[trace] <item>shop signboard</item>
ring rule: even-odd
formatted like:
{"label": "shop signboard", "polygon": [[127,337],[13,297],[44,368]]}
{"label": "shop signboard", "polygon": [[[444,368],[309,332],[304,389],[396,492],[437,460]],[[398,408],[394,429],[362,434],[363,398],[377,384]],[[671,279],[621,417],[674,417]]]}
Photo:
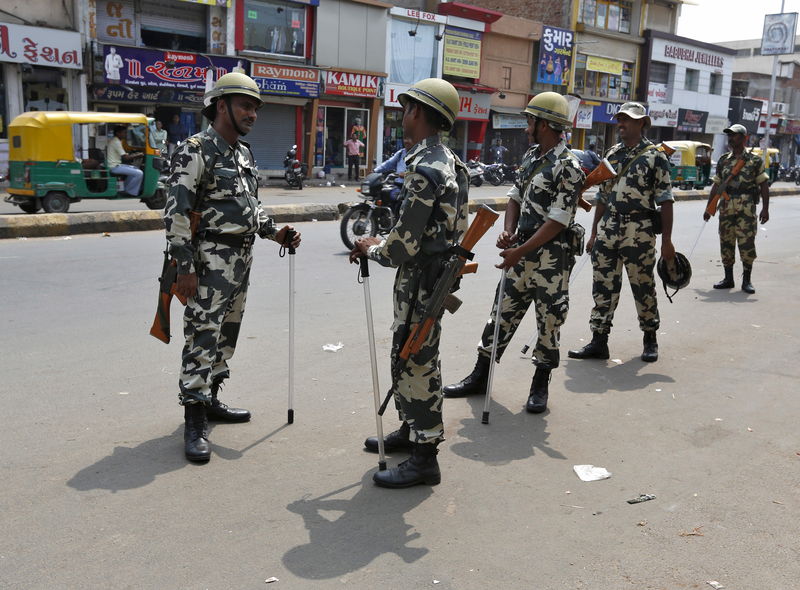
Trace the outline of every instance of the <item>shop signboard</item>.
{"label": "shop signboard", "polygon": [[527,119],[525,116],[492,112],[492,125],[494,129],[525,129],[527,126]]}
{"label": "shop signboard", "polygon": [[649,104],[660,103],[667,103],[668,101],[669,88],[667,84],[648,82],[648,98],[647,100]]}
{"label": "shop signboard", "polygon": [[232,0],[179,0],[182,1],[192,3],[212,6],[216,6],[230,8],[232,7]]}
{"label": "shop signboard", "polygon": [[141,88],[135,88],[113,85],[97,85],[92,88],[93,99],[98,102],[142,102],[162,104],[173,103],[203,106],[203,92],[177,89]]}
{"label": "shop signboard", "polygon": [[598,123],[614,124],[617,121],[613,118],[619,110],[622,103],[602,102],[600,104],[593,107],[593,122]]}
{"label": "shop signboard", "polygon": [[47,28],[0,23],[0,62],[18,63],[57,68],[83,69],[82,59],[81,38],[80,33]]}
{"label": "shop signboard", "polygon": [[569,81],[569,73],[572,67],[572,58],[575,36],[574,31],[544,25],[542,29],[538,66],[537,82],[556,85],[567,85]]}
{"label": "shop signboard", "polygon": [[683,42],[658,38],[653,38],[652,42],[651,57],[654,61],[679,65],[695,69],[701,69],[719,72],[732,67],[734,57],[721,52],[711,50],[705,47],[700,47]]}
{"label": "shop signboard", "polygon": [[786,119],[784,128],[783,133],[795,135],[800,134],[800,120]]}
{"label": "shop signboard", "polygon": [[683,109],[679,109],[678,118],[677,130],[680,131],[692,133],[704,133],[708,114],[709,112],[690,109]]}
{"label": "shop signboard", "polygon": [[468,91],[459,90],[460,108],[457,118],[463,120],[479,120],[484,121],[489,119],[489,113],[491,106],[491,95],[487,93],[479,93],[473,94]]}
{"label": "shop signboard", "polygon": [[316,69],[252,62],[251,67],[251,76],[259,86],[262,94],[301,97],[315,98],[320,96],[320,71]]}
{"label": "shop signboard", "polygon": [[706,122],[705,129],[705,133],[710,134],[719,134],[723,133],[724,129],[728,127],[728,121],[726,117],[722,117],[714,116],[709,115]]}
{"label": "shop signboard", "polygon": [[730,97],[729,104],[728,119],[731,124],[740,123],[747,129],[748,134],[753,134],[758,132],[758,125],[761,114],[763,102],[760,100],[737,97]]}
{"label": "shop signboard", "polygon": [[103,81],[107,84],[133,86],[143,86],[163,88],[174,88],[203,91],[222,75],[234,71],[245,71],[246,66],[244,60],[169,50],[161,51],[124,46],[104,45],[104,64]]}
{"label": "shop signboard", "polygon": [[382,98],[383,96],[385,78],[380,76],[358,73],[353,73],[337,71],[326,71],[322,77],[324,84],[324,93],[330,95],[351,96],[373,98]]}
{"label": "shop signboard", "polygon": [[389,107],[402,108],[402,107],[397,98],[399,95],[409,89],[412,86],[408,84],[403,84],[387,83],[386,85],[384,99],[384,106]]}
{"label": "shop signboard", "polygon": [[444,37],[443,68],[443,74],[471,78],[480,78],[482,32],[452,27],[446,27]]}
{"label": "shop signboard", "polygon": [[591,71],[621,76],[623,72],[623,62],[607,58],[589,55],[586,55],[586,69]]}
{"label": "shop signboard", "polygon": [[593,113],[594,109],[592,105],[587,105],[581,104],[578,108],[575,121],[575,127],[579,129],[591,129],[593,121]]}
{"label": "shop signboard", "polygon": [[765,15],[763,30],[761,50],[761,55],[779,55],[790,54],[794,52],[797,20],[798,13],[781,13],[779,14],[771,14]]}
{"label": "shop signboard", "polygon": [[649,109],[648,114],[651,119],[651,123],[653,127],[676,127],[678,123],[679,106],[670,104],[658,103],[649,105]]}

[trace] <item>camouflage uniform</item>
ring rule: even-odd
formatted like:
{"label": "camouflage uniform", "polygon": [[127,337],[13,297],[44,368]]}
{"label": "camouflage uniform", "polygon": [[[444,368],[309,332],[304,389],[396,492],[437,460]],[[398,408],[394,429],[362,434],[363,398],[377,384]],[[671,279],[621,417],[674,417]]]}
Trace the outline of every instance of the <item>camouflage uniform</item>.
{"label": "camouflage uniform", "polygon": [[441,315],[417,355],[407,363],[401,374],[395,374],[398,356],[412,325],[418,323],[431,295],[449,248],[460,239],[466,229],[468,209],[468,173],[463,163],[446,147],[439,142],[438,136],[431,136],[421,141],[408,152],[405,160],[407,165],[399,220],[383,242],[368,249],[368,257],[384,266],[398,267],[393,290],[394,315],[391,357],[394,398],[403,420],[409,424],[413,443],[437,443],[443,440],[442,403],[442,389],[438,353],[441,325]]}
{"label": "camouflage uniform", "polygon": [[[569,250],[565,230],[526,257],[506,272],[496,357],[498,362],[530,306],[534,301],[538,332],[538,340],[533,352],[533,363],[549,370],[559,365],[559,333],[568,311],[568,279],[575,253]],[[586,178],[578,160],[567,148],[563,139],[546,154],[540,154],[537,147],[529,149],[524,156],[517,182],[507,195],[520,205],[520,215],[516,230],[519,245],[525,242],[548,220],[553,220],[567,227],[574,220],[579,193]],[[478,349],[479,356],[491,358],[497,302],[497,290],[490,316],[484,329]]]}
{"label": "camouflage uniform", "polygon": [[[656,294],[654,271],[656,259],[656,238],[653,230],[651,215],[655,204],[674,201],[671,187],[669,159],[654,146],[637,157],[629,167],[622,178],[617,177],[607,181],[600,186],[596,199],[598,203],[606,206],[606,211],[598,224],[597,235],[592,251],[594,307],[590,319],[590,330],[596,334],[606,334],[610,332],[621,289],[623,266],[627,274],[633,293],[641,331],[648,332],[657,330],[660,324]],[[628,160],[653,143],[643,138],[637,146],[628,149],[621,142],[610,149],[606,157],[618,173],[628,164]]]}
{"label": "camouflage uniform", "polygon": [[[188,300],[184,316],[184,331],[186,342],[183,350],[179,397],[183,405],[195,403],[211,404],[210,389],[212,381],[220,382],[229,376],[228,361],[234,352],[244,311],[252,257],[252,245],[255,234],[273,240],[278,230],[264,212],[257,197],[257,169],[248,145],[240,140],[233,146],[229,145],[216,130],[210,127],[183,143],[172,157],[170,185],[165,217],[166,232],[171,254],[176,259],[180,274],[196,273],[198,277],[197,294]],[[191,240],[189,212],[193,209],[203,183],[208,187],[200,208],[201,220],[196,243]]]}
{"label": "camouflage uniform", "polygon": [[[722,266],[731,267],[735,264],[735,251],[737,243],[743,266],[747,269],[751,268],[756,257],[755,241],[758,220],[756,208],[760,194],[759,185],[768,179],[762,158],[746,150],[743,155],[745,163],[741,171],[728,183],[726,192],[730,196],[729,200],[719,199],[719,229]],[[737,159],[731,151],[721,157],[717,165],[716,175],[711,179],[719,185],[729,176]]]}

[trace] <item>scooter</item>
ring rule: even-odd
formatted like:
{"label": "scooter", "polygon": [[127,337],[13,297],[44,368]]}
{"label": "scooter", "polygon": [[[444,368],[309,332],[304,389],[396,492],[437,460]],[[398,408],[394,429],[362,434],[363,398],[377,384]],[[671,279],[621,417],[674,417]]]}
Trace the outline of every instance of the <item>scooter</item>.
{"label": "scooter", "polygon": [[373,172],[365,177],[359,189],[363,202],[351,205],[344,214],[340,226],[340,233],[343,243],[349,250],[353,249],[355,241],[361,237],[381,235],[387,234],[397,221],[401,202],[399,198],[400,188],[397,181],[400,177],[394,173],[383,174]]}
{"label": "scooter", "polygon": [[479,187],[483,184],[484,178],[484,173],[485,165],[476,159],[469,159],[466,163],[469,172],[470,184]]}
{"label": "scooter", "polygon": [[307,165],[300,162],[296,157],[297,146],[293,144],[292,149],[288,150],[283,162],[284,170],[284,177],[289,187],[296,187],[301,191],[303,188],[303,181],[307,172]]}

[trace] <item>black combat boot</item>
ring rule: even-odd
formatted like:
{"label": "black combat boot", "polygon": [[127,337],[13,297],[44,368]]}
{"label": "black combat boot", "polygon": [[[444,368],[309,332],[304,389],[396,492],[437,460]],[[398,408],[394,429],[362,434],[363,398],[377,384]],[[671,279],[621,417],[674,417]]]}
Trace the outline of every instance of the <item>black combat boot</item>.
{"label": "black combat boot", "polygon": [[654,362],[658,360],[658,345],[655,331],[645,331],[643,337],[643,351],[640,359],[647,362]]}
{"label": "black combat boot", "polygon": [[[403,422],[400,428],[384,437],[384,451],[388,453],[399,451],[411,451],[412,445],[409,439],[410,428],[407,422]],[[364,443],[366,450],[374,453],[378,453],[378,436],[367,437]]]}
{"label": "black combat boot", "polygon": [[489,368],[490,359],[479,355],[475,366],[472,372],[460,382],[443,387],[443,396],[446,398],[455,398],[478,394],[485,395]]}
{"label": "black combat boot", "polygon": [[608,339],[608,334],[593,333],[591,342],[580,349],[567,351],[570,358],[583,359],[593,358],[605,360],[609,358]]}
{"label": "black combat boot", "polygon": [[414,443],[412,447],[412,453],[410,458],[402,462],[395,468],[376,472],[373,476],[374,483],[380,487],[397,488],[409,487],[417,484],[436,485],[441,482],[441,475],[436,456],[438,454],[437,443],[426,443],[422,444]]}
{"label": "black combat boot", "polygon": [[246,422],[250,420],[251,414],[247,409],[232,408],[223,403],[218,400],[218,394],[223,382],[222,380],[213,380],[211,387],[211,393],[212,401],[211,406],[207,408],[207,418],[212,421],[235,423]]}
{"label": "black combat boot", "polygon": [[755,294],[755,289],[751,282],[751,268],[743,268],[742,283],[741,290],[749,294]]}
{"label": "black combat boot", "polygon": [[723,279],[719,282],[714,284],[713,287],[715,289],[729,289],[735,287],[733,276],[733,266],[724,266],[724,272],[725,274]]}
{"label": "black combat boot", "polygon": [[206,414],[206,407],[201,404],[188,404],[184,406],[185,420],[184,440],[185,442],[185,455],[188,460],[196,462],[205,462],[209,460],[211,455],[208,437],[208,424]]}
{"label": "black combat boot", "polygon": [[531,385],[530,392],[525,408],[528,413],[542,413],[547,409],[548,391],[548,386],[551,375],[551,369],[537,366]]}

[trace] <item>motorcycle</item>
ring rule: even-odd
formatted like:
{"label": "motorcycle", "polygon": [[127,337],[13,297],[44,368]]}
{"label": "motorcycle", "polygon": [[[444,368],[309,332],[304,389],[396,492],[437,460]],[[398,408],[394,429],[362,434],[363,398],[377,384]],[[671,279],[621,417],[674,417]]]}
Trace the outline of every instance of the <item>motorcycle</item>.
{"label": "motorcycle", "polygon": [[307,172],[307,165],[299,161],[296,157],[297,146],[293,144],[292,149],[288,150],[283,162],[284,170],[284,177],[289,187],[296,187],[301,191],[303,188],[303,181]]}
{"label": "motorcycle", "polygon": [[396,197],[400,194],[399,176],[394,173],[385,174],[373,172],[365,177],[359,189],[363,202],[351,205],[343,215],[340,226],[340,233],[342,241],[347,248],[352,250],[357,239],[367,236],[386,235],[395,224],[399,215],[400,199]]}
{"label": "motorcycle", "polygon": [[469,172],[470,184],[479,187],[483,184],[484,178],[483,179],[485,165],[475,159],[469,159],[466,163]]}
{"label": "motorcycle", "polygon": [[515,182],[517,178],[516,168],[502,163],[493,164],[487,165],[484,170],[484,178],[490,182],[494,186],[500,186],[504,181]]}

